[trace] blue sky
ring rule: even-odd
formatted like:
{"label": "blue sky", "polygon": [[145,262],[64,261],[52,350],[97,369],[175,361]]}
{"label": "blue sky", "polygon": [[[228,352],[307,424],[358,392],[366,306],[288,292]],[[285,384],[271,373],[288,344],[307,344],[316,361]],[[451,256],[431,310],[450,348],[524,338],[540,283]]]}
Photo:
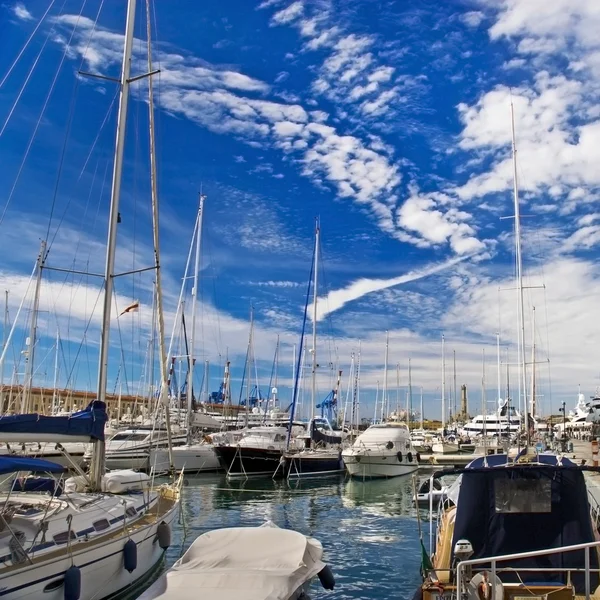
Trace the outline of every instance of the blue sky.
{"label": "blue sky", "polygon": [[[472,413],[481,405],[482,354],[485,348],[487,400],[496,398],[496,334],[499,330],[515,383],[517,340],[512,221],[512,170],[510,150],[510,99],[515,108],[526,286],[526,353],[531,355],[532,307],[536,306],[537,389],[544,412],[555,411],[561,399],[574,404],[578,383],[587,395],[600,383],[596,337],[600,227],[597,134],[600,130],[597,95],[600,72],[600,9],[595,1],[484,0],[410,3],[265,0],[253,2],[155,4],[153,15],[156,117],[167,322],[171,323],[192,232],[200,187],[207,194],[202,259],[202,307],[198,328],[198,360],[210,359],[214,389],[225,354],[232,358],[234,381],[239,379],[247,344],[250,304],[256,318],[255,347],[260,378],[266,389],[277,334],[281,335],[282,397],[291,378],[292,345],[298,342],[317,215],[321,219],[323,260],[319,297],[319,394],[327,394],[333,373],[325,365],[339,360],[345,387],[351,354],[361,341],[363,411],[370,414],[378,380],[382,386],[385,331],[390,330],[390,397],[395,405],[397,362],[404,390],[408,358],[412,357],[414,387],[424,386],[426,414],[440,415],[441,333],[446,335],[448,394],[452,393],[452,352],[456,350],[458,384],[467,383]],[[77,69],[116,76],[120,65],[125,3],[70,2],[31,1],[0,6],[0,123],[1,205],[2,287],[10,290],[11,317],[25,293],[41,237],[51,237],[49,265],[101,272],[109,195],[116,107],[113,83],[76,77]],[[93,279],[49,273],[42,294],[38,378],[50,383],[56,325],[64,342],[60,381],[94,388],[98,331],[97,283]],[[151,264],[146,86],[143,81],[132,87],[121,211],[119,267],[122,271]],[[140,298],[143,309],[128,321],[118,321],[130,387],[141,379],[149,329],[151,274],[117,281],[118,307]],[[145,15],[139,4],[133,72],[145,71]],[[112,356],[109,388],[114,385],[121,353],[117,332]],[[14,338],[10,370],[23,345],[24,329]]]}

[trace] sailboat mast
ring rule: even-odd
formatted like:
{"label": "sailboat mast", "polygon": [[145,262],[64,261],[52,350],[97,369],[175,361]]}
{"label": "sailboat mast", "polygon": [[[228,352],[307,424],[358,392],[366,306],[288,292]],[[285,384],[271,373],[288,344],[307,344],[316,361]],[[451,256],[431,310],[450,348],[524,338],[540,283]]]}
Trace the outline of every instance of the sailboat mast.
{"label": "sailboat mast", "polygon": [[408,374],[409,396],[409,407],[407,420],[409,429],[410,432],[410,424],[412,412],[412,381],[411,360],[409,357],[408,362]]}
{"label": "sailboat mast", "polygon": [[[9,291],[5,289],[5,299],[4,316],[3,331],[2,354],[4,354],[7,344],[8,337],[9,303]],[[4,389],[4,362],[2,359],[0,362],[0,414],[2,414],[8,409],[5,407],[4,396],[5,396]]]}
{"label": "sailboat mast", "polygon": [[497,362],[497,391],[498,395],[497,400],[501,400],[501,368],[500,345],[500,334],[501,333],[497,332]]}
{"label": "sailboat mast", "polygon": [[420,392],[420,403],[421,423],[421,430],[425,429],[424,428],[424,421],[423,402],[423,388],[421,385]]}
{"label": "sailboat mast", "polygon": [[196,317],[200,263],[200,255],[202,235],[202,224],[204,208],[204,203],[206,196],[201,193],[199,199],[198,217],[197,221],[198,225],[196,231],[195,254],[193,283],[192,296],[191,323],[188,378],[187,393],[187,436],[188,444],[191,444],[191,422],[194,393],[193,387],[194,385],[195,348]]}
{"label": "sailboat mast", "polygon": [[532,322],[532,362],[531,389],[531,417],[535,419],[536,413],[536,384],[535,377],[536,355],[535,332],[535,306],[533,307]]}
{"label": "sailboat mast", "polygon": [[457,351],[453,350],[453,381],[454,385],[453,398],[453,408],[454,420],[456,423],[457,411],[457,387],[456,364],[456,352]]}
{"label": "sailboat mast", "polygon": [[522,405],[525,409],[525,425],[528,443],[530,438],[529,429],[529,415],[527,399],[527,384],[525,350],[524,296],[523,290],[521,239],[520,208],[518,190],[517,165],[517,154],[515,130],[514,117],[514,106],[511,100],[511,122],[512,144],[513,172],[513,188],[515,219],[515,243],[516,265],[519,324],[519,340],[518,347],[519,361],[522,371],[518,386],[523,388],[523,403]]}
{"label": "sailboat mast", "polygon": [[[111,310],[113,299],[115,259],[121,185],[128,102],[129,96],[131,61],[134,33],[136,0],[129,0],[128,4],[122,67],[120,79],[120,92],[115,149],[111,194],[111,203],[109,217],[108,236],[104,277],[104,291],[99,359],[97,394],[97,400],[105,402],[106,398],[107,375],[110,337]],[[94,445],[94,450],[90,470],[90,477],[93,489],[100,490],[105,468],[105,446],[104,441],[97,440]]]}
{"label": "sailboat mast", "polygon": [[442,333],[442,377],[441,400],[442,416],[441,420],[442,428],[442,434],[445,429],[446,421],[445,393],[445,338]]}
{"label": "sailboat mast", "polygon": [[57,328],[56,337],[55,357],[54,368],[53,393],[52,402],[52,407],[51,414],[54,415],[57,413],[57,391],[59,371],[59,332]]}
{"label": "sailboat mast", "polygon": [[313,417],[315,413],[316,399],[316,380],[317,358],[317,350],[316,346],[317,340],[317,313],[318,291],[318,270],[320,227],[317,219],[315,231],[315,242],[313,284],[313,301],[312,346],[312,368],[311,391],[311,413]]}
{"label": "sailboat mast", "polygon": [[382,421],[384,421],[388,414],[388,372],[389,350],[389,331],[386,331],[385,361],[384,368],[383,394],[382,405]]}
{"label": "sailboat mast", "polygon": [[24,385],[21,412],[28,413],[32,410],[31,391],[33,381],[35,348],[37,339],[37,320],[39,309],[39,303],[41,288],[42,270],[45,259],[46,247],[46,242],[42,239],[37,262],[37,268],[35,290],[31,318],[25,380]]}

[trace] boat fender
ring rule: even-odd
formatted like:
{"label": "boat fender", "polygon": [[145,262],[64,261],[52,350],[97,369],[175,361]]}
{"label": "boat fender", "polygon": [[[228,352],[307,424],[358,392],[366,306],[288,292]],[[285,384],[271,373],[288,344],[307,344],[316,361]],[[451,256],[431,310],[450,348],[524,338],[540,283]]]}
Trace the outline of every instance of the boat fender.
{"label": "boat fender", "polygon": [[330,568],[327,564],[318,574],[319,579],[323,588],[327,590],[333,590],[335,586],[335,578]]}
{"label": "boat fender", "polygon": [[421,458],[420,454],[418,451],[416,454],[416,458],[417,462],[420,462]]}
{"label": "boat fender", "polygon": [[412,463],[413,460],[413,456],[411,452],[408,452],[407,455],[407,459],[409,463]]}
{"label": "boat fender", "polygon": [[135,542],[130,539],[125,544],[123,548],[123,561],[124,567],[130,574],[136,569],[137,565],[137,546]]}
{"label": "boat fender", "polygon": [[79,600],[81,593],[81,571],[77,566],[73,565],[65,571],[64,578],[64,600]]}
{"label": "boat fender", "polygon": [[402,452],[398,452],[397,455],[398,461],[401,462],[402,462],[403,456],[402,457]]}
{"label": "boat fender", "polygon": [[160,549],[166,550],[171,544],[171,531],[169,525],[163,521],[158,525],[157,530],[157,538],[159,545]]}

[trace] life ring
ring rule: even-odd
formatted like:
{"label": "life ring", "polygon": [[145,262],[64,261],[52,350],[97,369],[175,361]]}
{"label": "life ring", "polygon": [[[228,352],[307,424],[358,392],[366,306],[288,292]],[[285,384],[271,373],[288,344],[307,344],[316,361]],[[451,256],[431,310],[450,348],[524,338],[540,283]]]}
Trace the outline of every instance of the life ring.
{"label": "life ring", "polygon": [[413,456],[411,452],[408,452],[407,455],[407,459],[409,463],[412,463],[413,460]]}
{"label": "life ring", "polygon": [[401,462],[402,462],[403,457],[402,452],[398,452],[397,455],[398,461]]}

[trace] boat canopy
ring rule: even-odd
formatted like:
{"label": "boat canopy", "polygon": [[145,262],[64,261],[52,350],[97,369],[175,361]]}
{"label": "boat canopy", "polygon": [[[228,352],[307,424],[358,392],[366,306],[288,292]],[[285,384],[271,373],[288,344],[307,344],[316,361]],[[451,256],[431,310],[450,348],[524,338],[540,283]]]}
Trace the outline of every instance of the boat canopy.
{"label": "boat canopy", "polygon": [[35,413],[31,414],[10,415],[0,416],[0,442],[82,442],[86,443],[96,440],[104,441],[104,428],[107,420],[106,405],[103,401],[94,400],[84,409],[67,416],[46,416]]}
{"label": "boat canopy", "polygon": [[319,573],[326,565],[321,561],[322,547],[318,541],[297,532],[276,527],[268,522],[265,527],[227,528],[208,532],[198,537],[183,556],[145,592],[140,596],[140,600],[160,599],[167,600],[193,600],[204,597],[214,600],[264,600],[288,600],[303,585]]}
{"label": "boat canopy", "polygon": [[24,471],[31,472],[54,472],[58,473],[63,472],[66,470],[64,466],[45,460],[41,459],[17,456],[8,456],[4,455],[0,457],[0,474],[4,474]]}
{"label": "boat canopy", "polygon": [[[503,454],[475,459],[462,473],[452,545],[453,549],[458,540],[469,540],[474,550],[473,559],[555,548],[595,541],[587,495],[587,489],[582,469],[567,459],[548,454],[539,454],[513,462]],[[510,568],[558,568],[584,568],[584,550],[571,552],[511,561]],[[560,582],[565,573],[521,572],[522,583],[537,581]],[[572,573],[572,579],[578,594],[582,594],[585,587],[584,573]],[[590,552],[590,567],[598,570],[598,553]],[[504,582],[516,582],[515,575],[504,572],[499,575]],[[599,582],[598,572],[592,572],[592,589],[597,589]]]}

